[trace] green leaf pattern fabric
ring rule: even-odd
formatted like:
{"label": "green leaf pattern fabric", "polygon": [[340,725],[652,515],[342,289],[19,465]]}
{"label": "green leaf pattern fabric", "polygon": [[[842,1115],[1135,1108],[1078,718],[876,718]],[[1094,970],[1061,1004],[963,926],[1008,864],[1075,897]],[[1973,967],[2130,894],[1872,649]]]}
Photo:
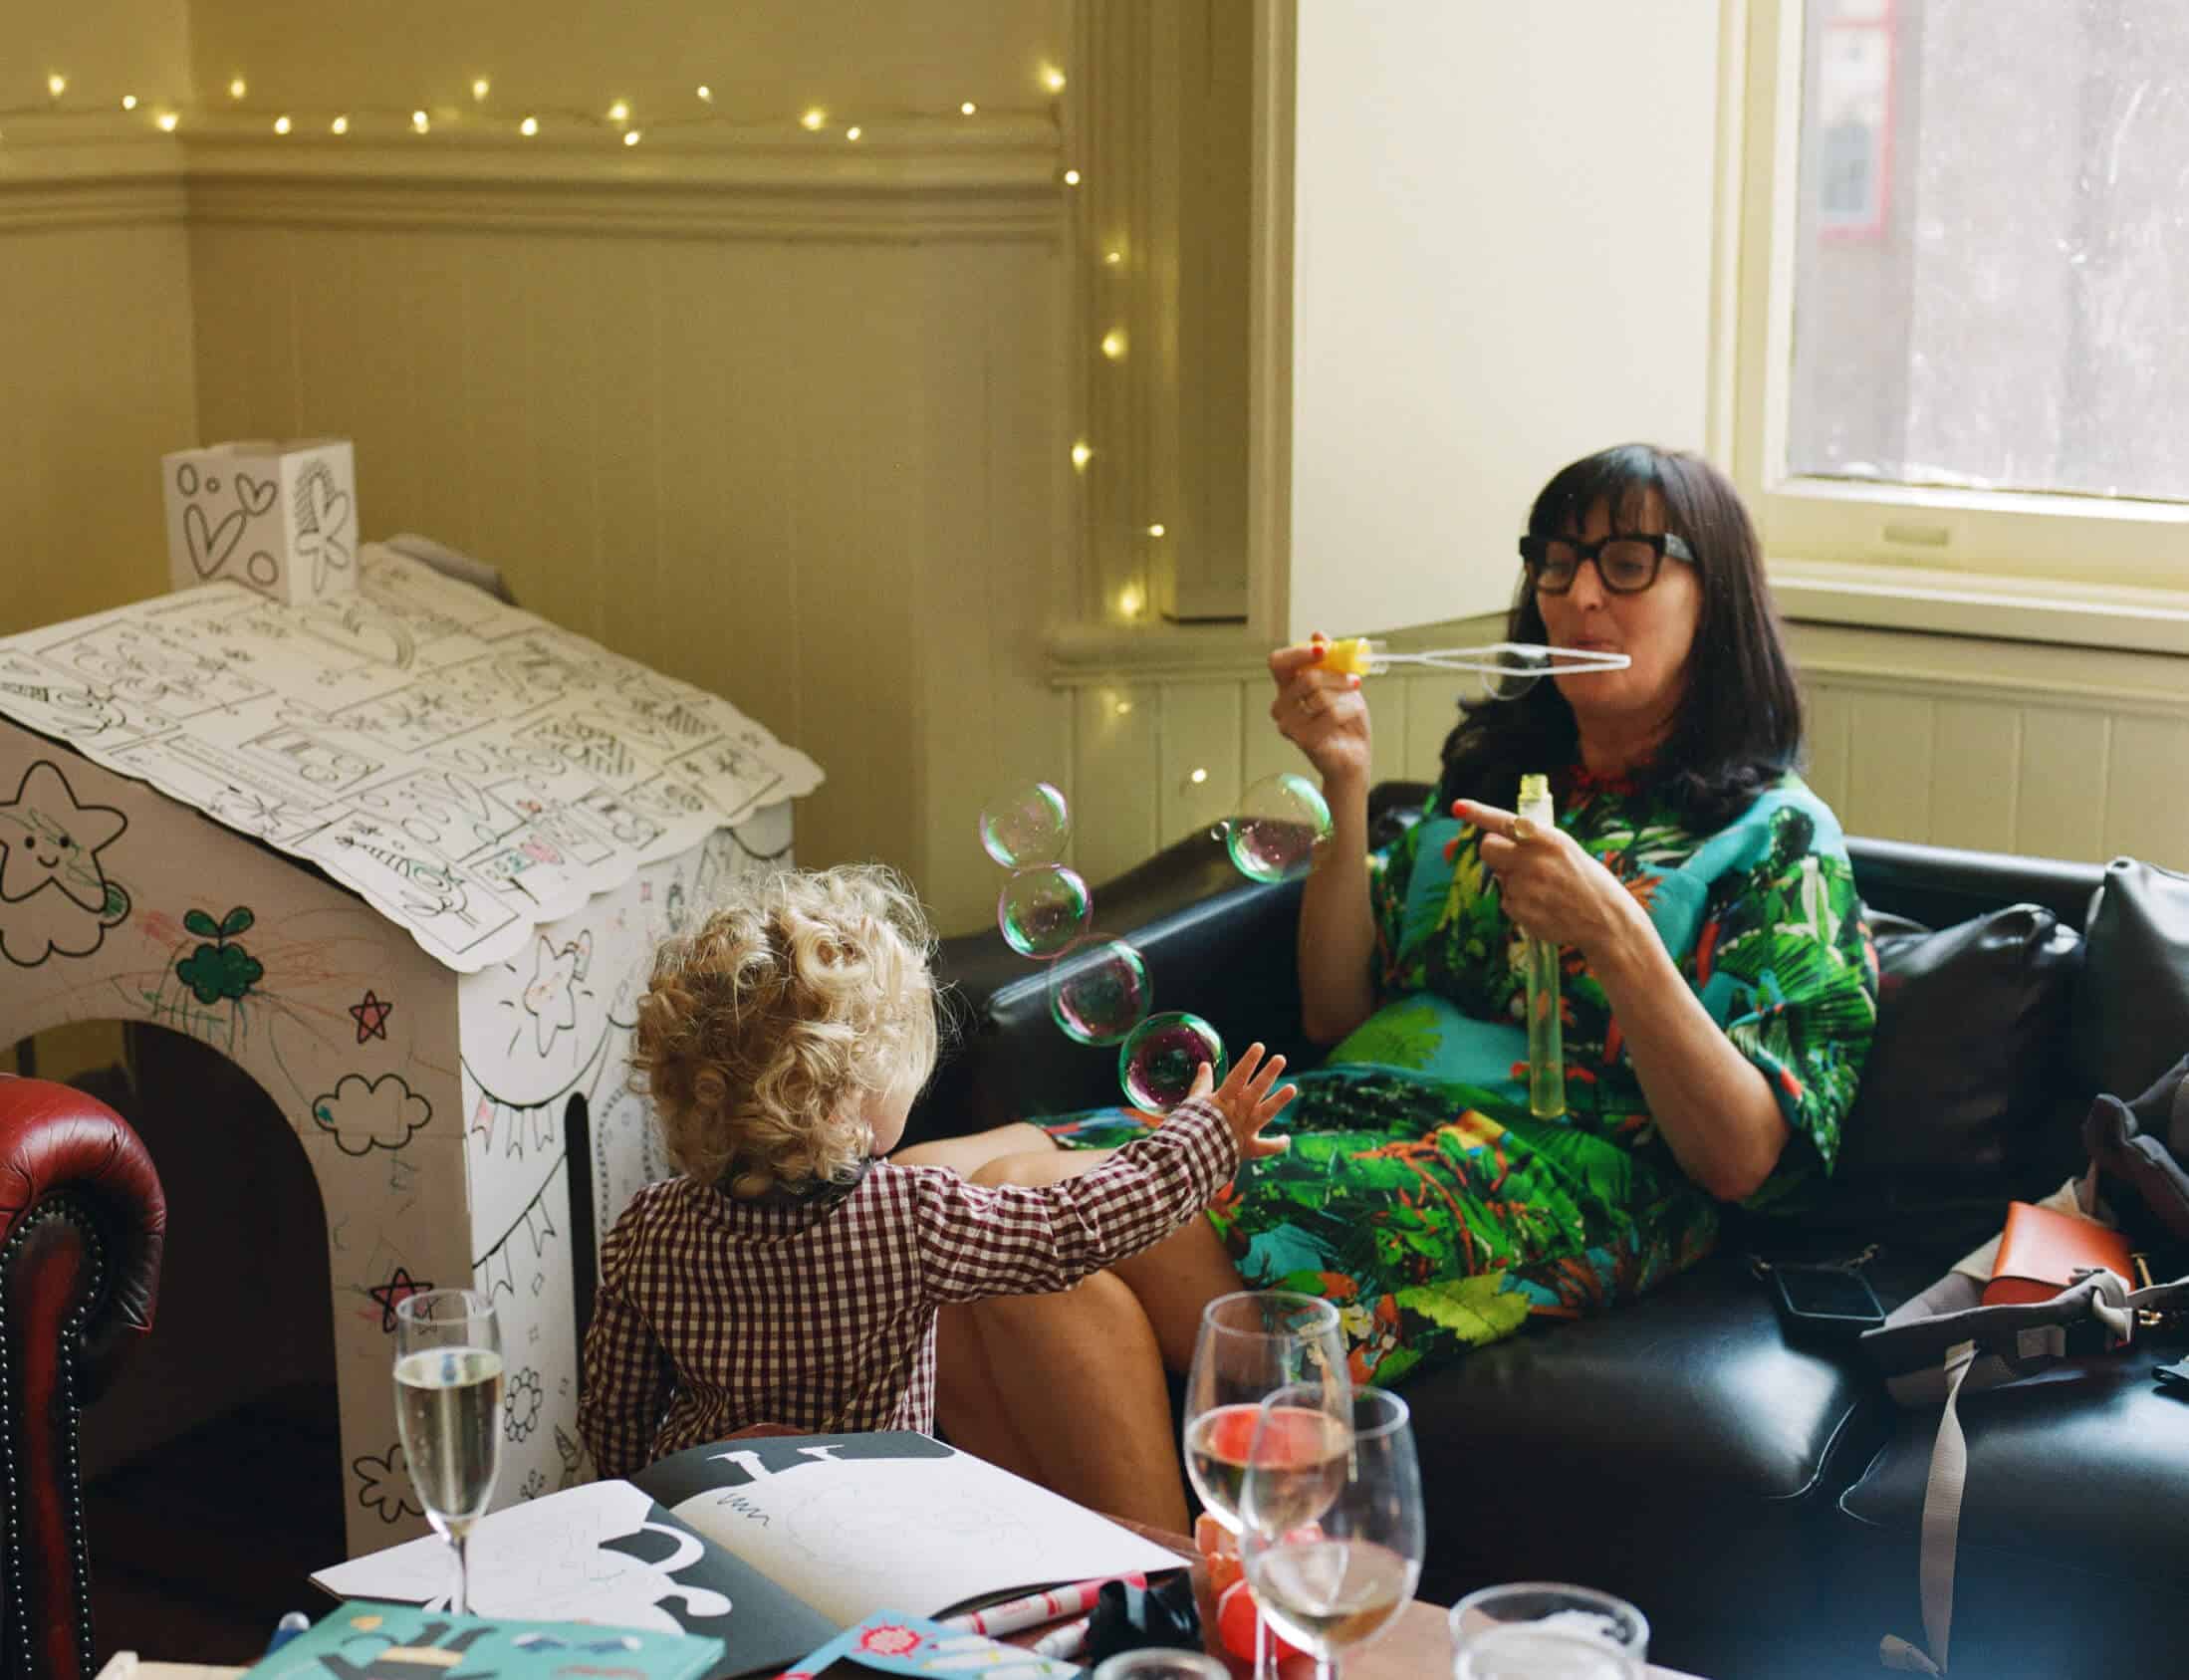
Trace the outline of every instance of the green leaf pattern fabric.
{"label": "green leaf pattern fabric", "polygon": [[[1302,1093],[1276,1126],[1294,1139],[1287,1154],[1245,1165],[1209,1212],[1247,1286],[1319,1293],[1339,1306],[1357,1379],[1387,1383],[1513,1333],[1532,1319],[1575,1318],[1635,1297],[1709,1253],[1718,1238],[1718,1204],[1683,1174],[1657,1132],[1604,993],[1577,952],[1565,952],[1562,1009],[1568,1114],[1546,1121],[1528,1113],[1522,943],[1479,856],[1480,833],[1433,806],[1371,864],[1379,1008],[1315,1070],[1295,1076]],[[1791,1130],[1779,1167],[1749,1205],[1776,1208],[1796,1201],[1831,1167],[1874,1027],[1877,969],[1836,819],[1791,773],[1718,834],[1691,835],[1662,802],[1624,782],[1592,779],[1578,768],[1559,778],[1560,824],[1635,895],[1705,1009],[1767,1080]],[[1113,1146],[1145,1123],[1125,1109],[1055,1116],[1048,1128],[1067,1147]]]}

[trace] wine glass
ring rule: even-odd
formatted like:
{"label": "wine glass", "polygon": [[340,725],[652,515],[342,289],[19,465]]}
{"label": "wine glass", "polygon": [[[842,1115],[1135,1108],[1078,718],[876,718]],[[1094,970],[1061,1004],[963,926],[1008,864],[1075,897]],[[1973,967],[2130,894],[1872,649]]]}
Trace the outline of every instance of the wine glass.
{"label": "wine glass", "polygon": [[[1337,1308],[1322,1298],[1288,1292],[1250,1291],[1218,1297],[1204,1308],[1183,1397],[1183,1445],[1188,1476],[1206,1511],[1235,1537],[1241,1533],[1240,1487],[1264,1399],[1275,1390],[1302,1383],[1324,1397],[1319,1406],[1341,1400],[1351,1389]],[[1274,1646],[1266,1626],[1257,1618],[1255,1680],[1273,1680]]]}
{"label": "wine glass", "polygon": [[414,1486],[431,1526],[451,1542],[456,1560],[456,1586],[449,1607],[458,1614],[469,1613],[466,1547],[471,1528],[486,1511],[498,1472],[503,1429],[504,1374],[498,1322],[488,1295],[450,1288],[412,1294],[396,1304],[396,1355],[393,1369],[399,1434]]}
{"label": "wine glass", "polygon": [[1455,1680],[1643,1680],[1649,1628],[1646,1618],[1632,1604],[1595,1589],[1556,1582],[1520,1582],[1484,1588],[1462,1598],[1447,1616],[1455,1640]]}
{"label": "wine glass", "polygon": [[1264,1402],[1241,1484],[1242,1560],[1255,1599],[1273,1625],[1317,1661],[1317,1680],[1336,1680],[1338,1654],[1373,1638],[1397,1619],[1411,1598],[1425,1553],[1424,1513],[1416,1455],[1406,1402],[1388,1391],[1365,1386],[1351,1391],[1347,1426],[1334,1425],[1318,1452],[1303,1452],[1302,1416],[1313,1417],[1328,1401],[1317,1384],[1275,1390]]}

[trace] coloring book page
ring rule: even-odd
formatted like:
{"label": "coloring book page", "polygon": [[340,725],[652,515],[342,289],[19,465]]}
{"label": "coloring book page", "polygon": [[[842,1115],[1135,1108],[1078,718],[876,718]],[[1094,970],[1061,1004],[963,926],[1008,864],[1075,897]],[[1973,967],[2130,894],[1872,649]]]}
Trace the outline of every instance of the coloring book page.
{"label": "coloring book page", "polygon": [[313,863],[408,931],[440,963],[465,974],[527,953],[537,929],[764,808],[810,792],[823,780],[818,766],[726,702],[503,602],[386,545],[365,546],[356,594],[294,607],[222,581],[0,640],[0,713],[272,846]]}

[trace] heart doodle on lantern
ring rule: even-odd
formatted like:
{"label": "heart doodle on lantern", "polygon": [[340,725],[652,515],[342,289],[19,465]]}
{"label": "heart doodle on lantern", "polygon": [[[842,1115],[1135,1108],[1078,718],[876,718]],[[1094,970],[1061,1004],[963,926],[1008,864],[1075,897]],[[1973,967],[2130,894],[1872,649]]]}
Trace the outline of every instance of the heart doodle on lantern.
{"label": "heart doodle on lantern", "polygon": [[250,516],[256,517],[265,513],[273,504],[278,492],[278,483],[258,481],[250,476],[239,472],[234,478],[239,497]]}
{"label": "heart doodle on lantern", "polygon": [[193,503],[185,507],[184,520],[186,542],[194,570],[201,581],[213,577],[226,562],[241,537],[246,521],[246,514],[240,510],[232,511],[215,528],[210,528],[203,507]]}

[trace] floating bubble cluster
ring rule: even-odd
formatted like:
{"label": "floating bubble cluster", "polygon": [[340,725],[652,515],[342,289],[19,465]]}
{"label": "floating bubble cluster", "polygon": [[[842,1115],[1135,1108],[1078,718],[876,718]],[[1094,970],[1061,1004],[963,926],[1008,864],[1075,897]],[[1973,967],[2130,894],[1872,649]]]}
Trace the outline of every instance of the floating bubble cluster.
{"label": "floating bubble cluster", "polygon": [[1068,866],[1052,863],[1014,870],[999,895],[997,914],[999,928],[1006,942],[1019,954],[1039,960],[1054,958],[1086,933],[1092,909],[1092,895],[1084,879]]}
{"label": "floating bubble cluster", "polygon": [[1329,807],[1319,789],[1307,777],[1288,772],[1265,778],[1245,790],[1236,812],[1221,829],[1227,851],[1238,870],[1256,882],[1271,883],[1305,876],[1312,869],[1318,849],[1329,840],[1333,826]]}
{"label": "floating bubble cluster", "polygon": [[1222,1040],[1210,1023],[1190,1013],[1173,1012],[1149,1017],[1126,1037],[1119,1051],[1119,1079],[1125,1094],[1137,1108],[1164,1113],[1188,1097],[1199,1064],[1207,1062],[1220,1082],[1229,1066]]}
{"label": "floating bubble cluster", "polygon": [[1082,1045],[1098,1046],[1116,1043],[1130,1033],[1148,1014],[1154,993],[1141,952],[1125,941],[1096,933],[1088,935],[1058,956],[1049,968],[1047,979],[1049,1009],[1054,1022],[1066,1035]]}
{"label": "floating bubble cluster", "polygon": [[1006,868],[1017,869],[1059,861],[1070,834],[1070,814],[1063,794],[1051,783],[1037,781],[1019,784],[999,793],[983,810],[978,821],[981,843],[989,856]]}

